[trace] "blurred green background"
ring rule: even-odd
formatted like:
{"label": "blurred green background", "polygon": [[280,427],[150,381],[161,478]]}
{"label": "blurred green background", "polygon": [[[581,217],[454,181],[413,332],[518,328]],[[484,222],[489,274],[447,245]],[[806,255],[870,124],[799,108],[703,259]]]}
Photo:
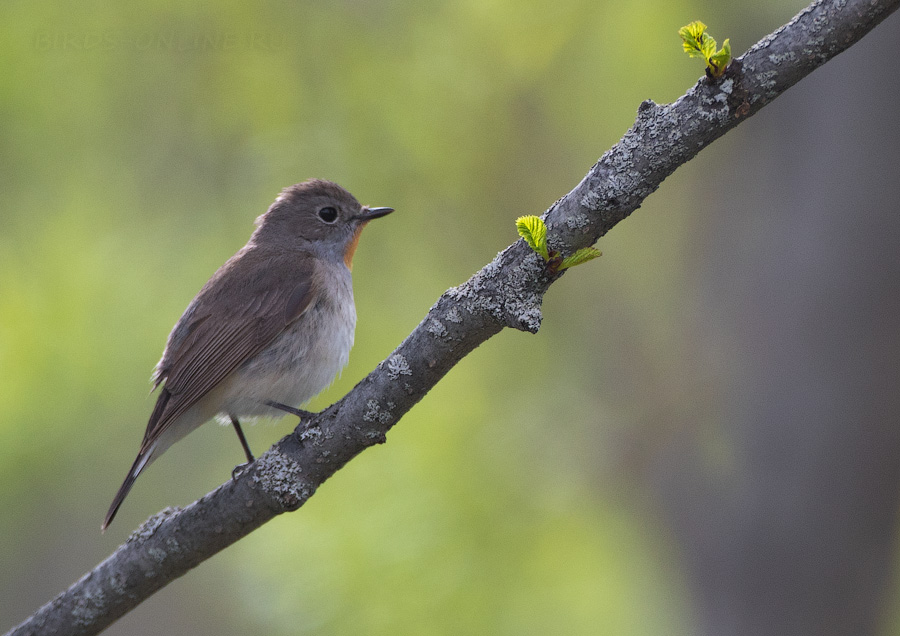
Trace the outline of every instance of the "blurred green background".
{"label": "blurred green background", "polygon": [[[893,583],[898,482],[900,348],[897,99],[900,79],[881,64],[900,55],[900,22],[895,15],[873,34],[677,172],[636,214],[599,243],[605,257],[573,271],[549,291],[539,335],[504,332],[467,357],[388,436],[341,471],[299,512],[281,517],[163,590],[108,630],[114,635],[184,634],[887,634],[900,632],[900,597]],[[232,432],[210,423],[179,443],[143,475],[105,536],[98,525],[136,450],[152,405],[147,380],[175,320],[209,275],[248,239],[253,221],[285,186],[313,176],[336,180],[367,204],[394,206],[398,213],[367,230],[353,264],[359,321],[356,346],[342,377],[310,406],[316,410],[338,399],[399,343],[446,288],[460,283],[515,239],[515,217],[540,213],[577,183],[596,159],[625,132],[642,100],[673,101],[698,79],[702,66],[682,53],[676,29],[699,17],[738,54],[801,10],[803,3],[461,1],[189,4],[156,0],[126,4],[9,1],[0,11],[0,531],[0,630],[15,625],[107,556],[144,518],[166,506],[186,505],[226,479],[243,456]],[[287,420],[247,431],[257,453],[294,426]]]}

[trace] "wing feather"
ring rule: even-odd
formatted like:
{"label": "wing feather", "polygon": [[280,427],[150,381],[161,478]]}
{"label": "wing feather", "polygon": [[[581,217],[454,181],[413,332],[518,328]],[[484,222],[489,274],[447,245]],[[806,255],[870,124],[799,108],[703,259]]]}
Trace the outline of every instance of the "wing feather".
{"label": "wing feather", "polygon": [[156,382],[165,384],[157,405],[149,421],[141,449],[148,449],[170,425],[238,367],[261,351],[315,303],[318,291],[314,279],[314,265],[311,258],[262,258],[250,251],[241,251],[219,270],[201,291],[173,331],[157,373]]}

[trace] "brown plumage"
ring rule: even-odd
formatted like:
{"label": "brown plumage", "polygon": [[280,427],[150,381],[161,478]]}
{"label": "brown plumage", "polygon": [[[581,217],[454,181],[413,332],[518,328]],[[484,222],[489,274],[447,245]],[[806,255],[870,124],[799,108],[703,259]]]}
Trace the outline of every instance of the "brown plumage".
{"label": "brown plumage", "polygon": [[285,189],[268,211],[257,220],[257,228],[247,245],[231,258],[211,278],[192,301],[172,331],[154,376],[155,387],[162,385],[136,459],[114,499],[101,528],[106,530],[139,474],[170,445],[215,415],[228,416],[241,436],[238,417],[283,415],[273,404],[295,408],[323,389],[346,362],[353,339],[355,316],[349,267],[361,229],[368,221],[391,212],[390,208],[366,208],[347,192],[332,182],[313,180]]}

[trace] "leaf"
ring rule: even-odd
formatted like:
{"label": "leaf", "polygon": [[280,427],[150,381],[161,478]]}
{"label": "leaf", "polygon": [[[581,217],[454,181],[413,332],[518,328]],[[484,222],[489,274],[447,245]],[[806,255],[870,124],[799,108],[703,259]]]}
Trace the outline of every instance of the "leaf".
{"label": "leaf", "polygon": [[708,62],[711,72],[714,77],[718,77],[722,75],[731,60],[731,53],[730,40],[726,39],[723,43],[722,49],[709,57]]}
{"label": "leaf", "polygon": [[519,217],[516,221],[516,225],[519,235],[522,237],[532,250],[539,254],[545,261],[549,260],[549,256],[546,237],[547,231],[546,225],[540,217],[532,215]]}
{"label": "leaf", "polygon": [[579,265],[594,259],[602,255],[602,253],[597,249],[593,247],[586,247],[578,250],[574,253],[563,260],[558,269],[562,270]]}
{"label": "leaf", "polygon": [[707,58],[703,51],[703,43],[704,37],[709,38],[705,33],[706,25],[700,21],[695,21],[679,29],[679,34],[683,41],[683,47],[686,53],[691,57],[700,57]]}
{"label": "leaf", "polygon": [[706,32],[707,26],[699,21],[695,21],[679,29],[679,34],[683,42],[683,48],[690,57],[703,57],[707,64],[707,73],[713,77],[720,77],[731,60],[730,40],[726,39],[721,50],[717,51],[717,41]]}

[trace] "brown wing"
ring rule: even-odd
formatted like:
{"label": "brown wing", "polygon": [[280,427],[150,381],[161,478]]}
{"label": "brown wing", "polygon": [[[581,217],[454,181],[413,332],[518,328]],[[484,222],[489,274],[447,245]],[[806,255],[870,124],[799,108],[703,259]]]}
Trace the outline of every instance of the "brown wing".
{"label": "brown wing", "polygon": [[317,295],[312,259],[282,254],[267,257],[249,250],[240,252],[221,268],[201,291],[173,331],[157,373],[157,384],[165,382],[148,424],[141,449],[146,450],[170,424],[197,402],[229,374],[264,348],[312,305]]}
{"label": "brown wing", "polygon": [[156,374],[156,385],[164,383],[149,421],[139,453],[112,502],[101,529],[108,527],[139,474],[161,449],[154,449],[154,444],[173,422],[240,365],[264,348],[315,303],[318,294],[313,261],[300,255],[280,253],[261,254],[257,248],[244,248],[217,271],[188,308],[172,332]]}

